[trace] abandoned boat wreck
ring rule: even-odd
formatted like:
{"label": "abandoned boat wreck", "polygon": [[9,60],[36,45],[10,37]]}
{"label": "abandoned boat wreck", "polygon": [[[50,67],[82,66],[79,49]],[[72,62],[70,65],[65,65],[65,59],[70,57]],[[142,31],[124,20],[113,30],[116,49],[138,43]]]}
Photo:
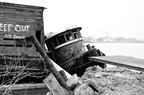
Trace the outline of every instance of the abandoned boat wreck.
{"label": "abandoned boat wreck", "polygon": [[105,54],[98,49],[97,50],[94,46],[86,45],[85,44],[85,43],[80,32],[82,28],[83,27],[73,27],[75,28],[68,29],[64,31],[56,33],[51,32],[48,36],[45,42],[48,49],[47,53],[50,58],[54,61],[60,66],[64,69],[71,74],[75,74],[75,73],[80,76],[81,76],[87,67],[97,65],[101,66],[103,68],[107,67],[106,66],[106,64],[100,63],[94,61],[90,61],[89,58],[89,57],[94,56],[105,56]]}

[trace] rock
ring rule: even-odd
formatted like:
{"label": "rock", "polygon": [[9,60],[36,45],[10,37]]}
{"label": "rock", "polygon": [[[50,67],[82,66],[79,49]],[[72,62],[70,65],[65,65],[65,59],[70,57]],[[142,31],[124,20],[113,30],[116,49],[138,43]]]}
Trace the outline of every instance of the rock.
{"label": "rock", "polygon": [[116,76],[114,77],[126,78],[128,77],[122,74],[118,73],[114,75]]}
{"label": "rock", "polygon": [[[135,72],[125,68],[117,67],[106,68],[101,70],[96,70],[96,68],[91,67],[89,70],[84,73],[84,75],[79,79],[82,81],[80,86],[80,83],[79,86],[74,90],[75,94],[73,95],[140,95],[144,95],[144,73]],[[85,86],[82,85],[85,84],[89,87],[88,88]],[[93,94],[93,90],[96,93]],[[89,94],[88,92],[89,89]],[[92,90],[90,90],[91,88]]]}
{"label": "rock", "polygon": [[93,66],[89,67],[85,70],[88,71],[98,72],[104,70],[98,65]]}
{"label": "rock", "polygon": [[47,92],[46,95],[52,95],[52,93],[51,92]]}
{"label": "rock", "polygon": [[104,69],[102,68],[101,68],[98,64],[97,67],[97,71],[102,71]]}
{"label": "rock", "polygon": [[79,79],[77,75],[75,74],[69,78],[67,82],[66,82],[69,88],[71,89],[75,88],[78,84],[79,83]]}
{"label": "rock", "polygon": [[90,87],[84,83],[76,87],[74,91],[74,95],[98,95],[96,94],[95,94],[94,90]]}
{"label": "rock", "polygon": [[96,85],[95,84],[94,80],[90,79],[89,79],[86,81],[84,82],[95,91],[98,92],[99,91],[99,87]]}
{"label": "rock", "polygon": [[103,76],[102,73],[95,73],[95,77],[98,78],[99,78]]}

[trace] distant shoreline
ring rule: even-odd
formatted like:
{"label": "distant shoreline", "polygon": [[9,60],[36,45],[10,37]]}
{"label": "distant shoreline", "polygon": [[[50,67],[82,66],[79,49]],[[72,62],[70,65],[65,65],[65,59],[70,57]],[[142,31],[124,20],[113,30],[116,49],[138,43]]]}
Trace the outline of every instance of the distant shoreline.
{"label": "distant shoreline", "polygon": [[129,38],[119,37],[115,38],[109,37],[101,37],[97,38],[91,37],[83,37],[85,42],[92,43],[144,43],[144,41],[143,40],[139,40],[135,38]]}
{"label": "distant shoreline", "polygon": [[85,43],[144,43],[144,42],[89,42],[85,41]]}

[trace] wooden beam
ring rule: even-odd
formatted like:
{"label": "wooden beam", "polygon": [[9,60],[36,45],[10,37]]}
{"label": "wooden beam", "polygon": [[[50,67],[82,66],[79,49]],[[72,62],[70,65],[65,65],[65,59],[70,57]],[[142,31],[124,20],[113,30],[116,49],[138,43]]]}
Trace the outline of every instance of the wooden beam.
{"label": "wooden beam", "polygon": [[38,83],[36,84],[21,84],[7,85],[1,85],[0,87],[0,91],[3,91],[11,87],[11,90],[22,90],[29,89],[33,89],[46,88],[46,85],[43,83]]}
{"label": "wooden beam", "polygon": [[144,64],[144,59],[140,59],[131,57],[123,56],[103,56],[99,57],[92,57],[88,58],[92,61],[99,62],[101,63],[113,65],[123,67],[136,70],[140,71],[144,71],[144,66],[143,62]]}
{"label": "wooden beam", "polygon": [[65,81],[65,83],[68,79],[64,71],[63,70],[59,71],[59,72]]}
{"label": "wooden beam", "polygon": [[64,80],[60,74],[57,70],[52,63],[50,58],[48,56],[45,51],[40,44],[35,36],[36,35],[32,35],[31,37],[30,35],[30,38],[37,49],[39,53],[40,53],[44,60],[46,65],[46,68],[49,69],[50,72],[53,73],[56,78],[62,87],[63,87],[67,90],[70,91],[70,88],[69,88]]}

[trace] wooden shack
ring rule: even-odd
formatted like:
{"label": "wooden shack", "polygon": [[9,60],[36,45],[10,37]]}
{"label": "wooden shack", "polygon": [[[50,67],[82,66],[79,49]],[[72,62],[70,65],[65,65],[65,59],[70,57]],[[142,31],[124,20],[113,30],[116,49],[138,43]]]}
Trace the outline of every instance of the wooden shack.
{"label": "wooden shack", "polygon": [[[8,60],[9,56],[11,58],[26,58],[24,59],[31,58],[35,58],[40,57],[40,55],[37,51],[35,47],[33,45],[31,41],[28,37],[31,35],[35,35],[39,41],[42,46],[44,46],[44,38],[45,40],[44,34],[44,30],[43,15],[44,7],[35,6],[16,4],[10,3],[0,2],[0,57],[1,61],[2,59],[7,57]],[[1,63],[2,65],[2,60]]]}
{"label": "wooden shack", "polygon": [[[43,7],[26,5],[10,3],[0,2],[0,72],[1,74],[0,79],[0,83],[4,83],[4,81],[9,81],[6,83],[8,83],[12,80],[14,76],[19,74],[20,72],[22,73],[21,75],[22,77],[25,73],[29,73],[28,74],[26,78],[20,81],[23,83],[24,82],[28,82],[28,80],[27,77],[31,77],[36,76],[42,76],[43,74],[44,63],[41,56],[33,44],[29,37],[30,36],[34,34],[44,49],[45,38],[44,33],[43,13],[43,12],[45,8]],[[37,79],[33,79],[29,78],[30,82],[36,81],[40,81]],[[5,73],[5,72],[10,72],[6,74]]]}

